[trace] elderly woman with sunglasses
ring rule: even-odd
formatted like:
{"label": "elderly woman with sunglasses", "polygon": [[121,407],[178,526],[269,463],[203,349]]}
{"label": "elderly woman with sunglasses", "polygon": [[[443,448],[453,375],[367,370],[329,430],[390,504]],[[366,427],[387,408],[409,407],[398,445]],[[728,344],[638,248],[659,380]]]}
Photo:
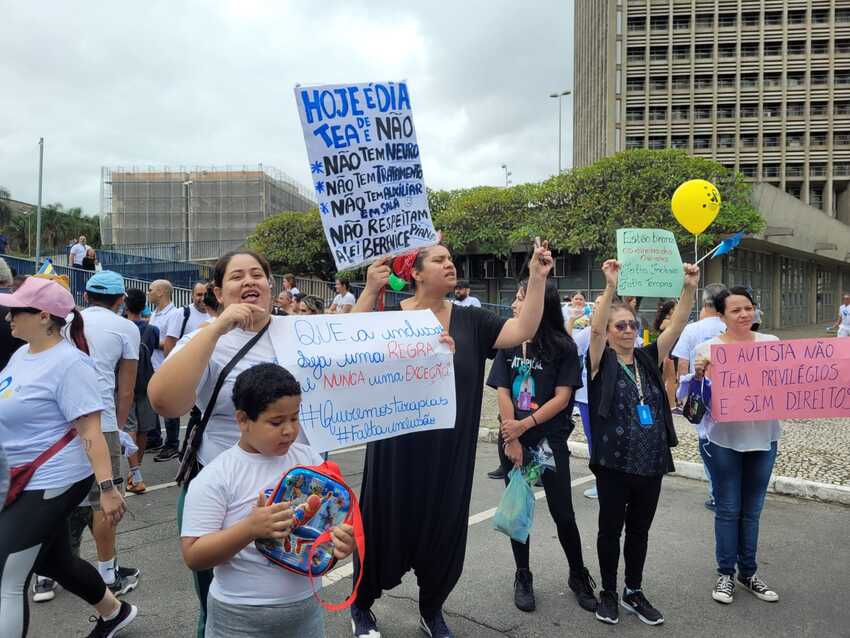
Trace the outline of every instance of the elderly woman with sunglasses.
{"label": "elderly woman with sunglasses", "polygon": [[591,430],[591,470],[596,474],[599,503],[599,527],[597,545],[602,584],[596,615],[598,620],[612,625],[618,622],[617,574],[620,552],[620,536],[625,523],[625,588],[621,605],[646,624],[657,625],[664,622],[663,615],[649,603],[641,590],[643,569],[647,551],[648,533],[658,504],[663,474],[674,470],[670,448],[677,444],[669,403],[660,368],[687,323],[699,278],[699,268],[684,264],[684,288],[668,327],[654,343],[642,348],[634,347],[639,324],[632,305],[612,301],[618,286],[620,263],[610,259],[602,265],[607,285],[593,315],[587,360]]}

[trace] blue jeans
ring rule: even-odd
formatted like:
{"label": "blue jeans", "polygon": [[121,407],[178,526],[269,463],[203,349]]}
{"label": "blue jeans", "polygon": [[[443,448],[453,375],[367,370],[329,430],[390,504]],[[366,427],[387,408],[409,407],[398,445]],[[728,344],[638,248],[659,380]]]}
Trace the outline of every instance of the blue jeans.
{"label": "blue jeans", "polygon": [[748,578],[757,572],[756,560],[760,518],[767,489],[777,452],[777,442],[773,442],[769,451],[740,452],[710,443],[700,446],[700,452],[713,480],[714,497],[716,502],[715,523],[716,555],[718,573],[731,576],[735,574],[736,564],[741,578]]}
{"label": "blue jeans", "polygon": [[714,500],[714,494],[712,480],[707,463],[705,462],[703,454],[703,448],[710,443],[708,439],[700,438],[699,437],[698,442],[699,449],[704,462],[703,463],[704,475],[707,481],[708,485],[708,492],[710,499]]}

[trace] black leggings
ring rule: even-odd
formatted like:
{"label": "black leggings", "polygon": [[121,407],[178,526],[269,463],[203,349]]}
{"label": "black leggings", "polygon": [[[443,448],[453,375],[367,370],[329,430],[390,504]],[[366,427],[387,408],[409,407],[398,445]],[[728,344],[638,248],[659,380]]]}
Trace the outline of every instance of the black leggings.
{"label": "black leggings", "polygon": [[27,590],[33,572],[55,580],[66,589],[92,605],[99,603],[106,594],[106,586],[95,567],[72,554],[68,525],[69,516],[89,492],[93,481],[93,475],[66,488],[24,491],[11,507],[0,512],[0,637],[9,638],[27,636],[29,617]]}
{"label": "black leggings", "polygon": [[[570,454],[565,436],[548,436],[549,445],[552,450],[556,466],[555,470],[547,469],[542,473],[542,480],[548,506],[552,517],[556,525],[560,542],[569,564],[571,574],[581,574],[584,569],[580,535],[576,522],[572,501],[569,461]],[[529,569],[530,535],[525,544],[511,539],[511,546],[517,568]],[[508,475],[514,464],[505,456],[502,437],[500,433],[497,445],[500,461],[505,474],[505,485],[509,482]]]}
{"label": "black leggings", "polygon": [[626,530],[623,552],[625,561],[625,584],[629,589],[636,590],[641,588],[643,569],[647,553],[648,535],[657,507],[660,494],[662,476],[648,477],[634,475],[597,466],[593,471],[596,475],[599,507],[599,526],[597,546],[603,590],[617,592],[617,575],[620,553],[620,538],[624,523]]}

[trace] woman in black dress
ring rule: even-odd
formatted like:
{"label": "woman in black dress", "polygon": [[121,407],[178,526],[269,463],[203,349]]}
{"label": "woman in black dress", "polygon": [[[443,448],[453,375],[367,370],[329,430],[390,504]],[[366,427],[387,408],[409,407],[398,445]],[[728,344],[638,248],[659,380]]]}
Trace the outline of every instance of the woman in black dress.
{"label": "woman in black dress", "polygon": [[[453,637],[443,618],[442,607],[461,575],[465,555],[468,518],[484,381],[484,360],[495,356],[495,350],[519,345],[534,336],[541,320],[546,279],[553,262],[545,241],[530,259],[530,275],[523,312],[518,317],[507,320],[477,307],[458,307],[445,298],[454,288],[458,279],[449,251],[441,244],[418,251],[411,270],[416,294],[394,310],[431,310],[455,342],[454,369],[457,406],[455,428],[409,434],[368,444],[360,502],[368,548],[356,602],[351,608],[353,634],[360,638],[381,638],[371,607],[382,592],[398,585],[407,571],[414,569],[419,585],[420,629],[433,638]],[[369,267],[366,287],[353,311],[370,311],[391,273],[387,259],[381,259]]]}

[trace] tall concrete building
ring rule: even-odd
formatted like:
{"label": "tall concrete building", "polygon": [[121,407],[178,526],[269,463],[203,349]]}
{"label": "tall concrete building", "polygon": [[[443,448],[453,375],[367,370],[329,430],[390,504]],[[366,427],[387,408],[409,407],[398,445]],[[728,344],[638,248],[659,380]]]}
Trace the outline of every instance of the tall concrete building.
{"label": "tall concrete building", "polygon": [[312,192],[278,170],[260,165],[242,167],[148,168],[103,168],[101,194],[101,236],[104,244],[125,247],[154,244],[174,244],[174,259],[199,259],[216,258],[225,250],[238,246],[263,219],[282,211],[305,211],[317,205]]}
{"label": "tall concrete building", "polygon": [[848,224],[850,219],[850,0],[576,0],[575,41],[574,166],[584,166],[616,151],[632,148],[677,148],[711,158],[757,182],[766,182]]}

